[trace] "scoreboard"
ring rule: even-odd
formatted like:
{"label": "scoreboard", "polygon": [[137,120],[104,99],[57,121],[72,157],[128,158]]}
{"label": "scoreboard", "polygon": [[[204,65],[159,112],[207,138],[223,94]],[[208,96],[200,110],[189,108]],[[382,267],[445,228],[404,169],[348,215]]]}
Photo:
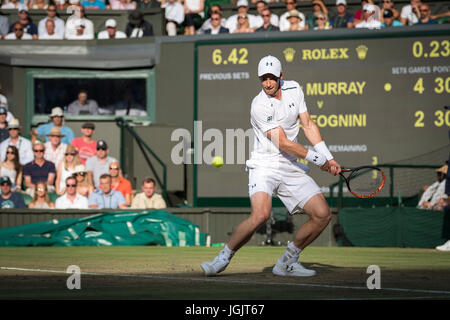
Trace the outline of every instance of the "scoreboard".
{"label": "scoreboard", "polygon": [[[275,56],[281,61],[285,79],[298,81],[303,91],[308,111],[318,126],[325,141],[339,163],[347,167],[397,162],[435,150],[449,144],[450,111],[444,107],[450,105],[450,35],[427,35],[416,37],[393,37],[358,39],[314,40],[242,41],[235,43],[206,43],[197,47],[196,91],[196,129],[201,128],[196,134],[197,196],[201,198],[225,197],[248,197],[248,177],[245,171],[245,159],[248,159],[253,145],[253,134],[250,123],[250,107],[252,99],[261,91],[261,85],[257,76],[257,66],[260,59],[269,54]],[[338,179],[299,159],[310,167],[312,176],[324,190]],[[213,155],[222,155],[226,164],[218,169],[209,164]],[[301,129],[297,140],[305,146],[310,146]],[[448,159],[439,159],[439,164]]]}

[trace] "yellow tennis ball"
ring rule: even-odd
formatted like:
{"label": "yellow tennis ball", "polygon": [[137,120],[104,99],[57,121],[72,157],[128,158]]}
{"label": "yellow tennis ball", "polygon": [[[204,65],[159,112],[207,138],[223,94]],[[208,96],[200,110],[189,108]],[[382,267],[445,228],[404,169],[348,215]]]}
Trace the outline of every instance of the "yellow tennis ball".
{"label": "yellow tennis ball", "polygon": [[213,158],[213,165],[216,167],[221,167],[224,163],[224,161],[222,157],[218,156],[217,156]]}

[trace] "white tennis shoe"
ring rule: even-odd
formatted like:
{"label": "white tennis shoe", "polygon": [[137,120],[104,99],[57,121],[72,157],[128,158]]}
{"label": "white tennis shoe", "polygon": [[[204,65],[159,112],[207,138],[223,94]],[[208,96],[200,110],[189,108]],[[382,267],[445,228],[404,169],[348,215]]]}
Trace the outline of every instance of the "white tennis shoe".
{"label": "white tennis shoe", "polygon": [[450,251],[450,240],[448,241],[442,245],[436,247],[437,250],[442,251]]}
{"label": "white tennis shoe", "polygon": [[316,271],[303,267],[300,262],[289,263],[283,262],[281,258],[279,258],[272,271],[274,275],[283,276],[290,276],[305,277],[314,276],[316,273]]}
{"label": "white tennis shoe", "polygon": [[204,262],[201,264],[201,268],[202,268],[206,276],[215,276],[219,273],[225,270],[225,269],[228,265],[230,261],[226,259],[224,255],[220,254],[219,255],[215,257],[215,259],[209,262]]}

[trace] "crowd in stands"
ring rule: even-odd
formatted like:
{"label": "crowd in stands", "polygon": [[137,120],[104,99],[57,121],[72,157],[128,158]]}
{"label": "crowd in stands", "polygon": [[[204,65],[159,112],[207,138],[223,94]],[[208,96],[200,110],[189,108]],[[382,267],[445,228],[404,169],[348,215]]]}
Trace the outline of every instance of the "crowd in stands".
{"label": "crowd in stands", "polygon": [[[79,40],[121,38],[134,38],[154,35],[152,24],[144,19],[141,9],[152,8],[163,8],[165,13],[167,35],[172,36],[179,34],[189,35],[200,34],[246,33],[270,31],[326,30],[336,28],[360,28],[377,29],[389,27],[435,24],[449,21],[450,11],[432,13],[429,4],[421,0],[411,0],[409,4],[397,8],[393,0],[361,0],[361,7],[353,13],[348,10],[346,0],[336,0],[333,15],[322,0],[283,0],[286,11],[279,16],[272,12],[268,4],[276,0],[232,0],[236,5],[238,13],[226,18],[223,15],[221,3],[230,3],[230,0],[216,1],[206,8],[204,0],[3,0],[2,9],[17,9],[17,18],[13,21],[8,21],[8,17],[0,15],[0,35],[2,39],[64,39]],[[103,30],[95,30],[92,21],[85,15],[88,10],[130,10],[128,23],[123,31],[117,29],[117,21],[111,18],[106,21]],[[47,15],[44,19],[34,22],[29,15],[29,11],[36,9],[46,10]],[[301,3],[311,3],[312,12],[308,14],[302,13],[296,6]],[[57,16],[57,9],[66,11],[71,14],[65,21]],[[256,14],[249,14],[250,4],[255,4]]]}
{"label": "crowd in stands", "polygon": [[0,162],[0,208],[61,209],[120,209],[124,208],[147,209],[160,209],[165,208],[166,204],[162,196],[156,193],[156,182],[151,178],[144,179],[141,187],[142,193],[133,190],[131,182],[123,176],[119,161],[109,155],[109,147],[106,141],[101,139],[94,140],[95,124],[91,122],[84,123],[81,128],[81,136],[76,137],[71,128],[64,124],[64,111],[59,107],[53,108],[49,117],[50,121],[30,130],[29,138],[22,135],[20,121],[13,116],[8,122],[7,99],[0,95]]}

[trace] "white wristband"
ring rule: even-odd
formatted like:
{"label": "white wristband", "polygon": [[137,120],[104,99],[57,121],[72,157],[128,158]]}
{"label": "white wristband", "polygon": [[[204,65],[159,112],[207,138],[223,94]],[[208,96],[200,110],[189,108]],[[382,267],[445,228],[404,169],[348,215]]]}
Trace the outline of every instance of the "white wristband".
{"label": "white wristband", "polygon": [[328,161],[334,158],[332,154],[331,154],[324,141],[322,141],[315,145],[314,144],[314,149],[318,152],[325,156]]}
{"label": "white wristband", "polygon": [[308,152],[305,158],[306,160],[315,164],[320,167],[324,165],[325,164],[327,160],[326,160],[325,156],[320,153],[314,151],[310,149],[308,149]]}

